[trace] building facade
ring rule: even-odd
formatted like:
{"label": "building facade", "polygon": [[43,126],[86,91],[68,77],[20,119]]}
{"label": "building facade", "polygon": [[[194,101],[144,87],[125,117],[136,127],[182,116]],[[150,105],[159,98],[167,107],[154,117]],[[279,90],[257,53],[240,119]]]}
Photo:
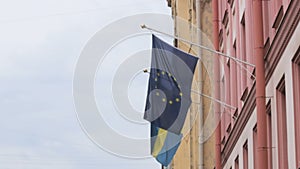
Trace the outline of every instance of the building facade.
{"label": "building facade", "polygon": [[255,66],[248,65],[223,57],[216,65],[222,65],[225,69],[220,71],[218,75],[221,81],[219,97],[227,103],[237,108],[226,114],[226,109],[220,109],[221,113],[220,127],[216,131],[216,145],[220,142],[220,147],[216,146],[216,169],[222,168],[227,169],[260,169],[264,168],[275,169],[291,169],[300,168],[300,87],[300,47],[300,27],[299,23],[300,15],[300,1],[296,0],[271,0],[267,1],[257,0],[213,0],[214,6],[213,10],[216,24],[214,26],[215,48],[221,52],[253,64]]}
{"label": "building facade", "polygon": [[[195,78],[202,83],[202,91],[207,94],[212,94],[216,98],[236,108],[229,109],[219,104],[213,104],[213,109],[217,126],[212,136],[202,144],[202,148],[199,149],[200,125],[191,124],[203,124],[203,120],[207,117],[211,109],[207,107],[212,104],[207,100],[203,99],[202,118],[193,119],[193,114],[199,113],[199,107],[192,105],[190,111],[191,118],[187,118],[187,124],[192,126],[189,134],[185,136],[169,168],[176,169],[198,168],[213,169],[300,169],[300,46],[300,0],[200,0],[200,4],[195,0],[167,0],[168,4],[172,9],[175,29],[174,34],[191,42],[195,42],[199,35],[193,30],[191,25],[197,25],[197,9],[201,11],[199,28],[207,35],[206,41],[201,35],[201,44],[210,47],[208,41],[212,41],[214,49],[220,52],[233,57],[234,59],[215,54],[210,57],[214,57],[214,81],[207,82],[203,78],[207,72],[202,67],[202,78]],[[180,40],[175,40],[173,45],[187,52],[197,55],[200,51],[193,46]],[[180,23],[177,17],[183,18],[186,22]],[[201,51],[201,55],[210,55],[204,51]],[[194,95],[193,101],[198,99]],[[214,87],[214,93],[210,91]],[[198,9],[196,5],[201,5]]]}
{"label": "building facade", "polygon": [[[198,105],[201,95],[192,93],[192,104],[188,113],[184,128],[185,137],[182,141],[176,154],[169,168],[174,169],[204,169],[213,168],[215,163],[214,158],[214,136],[213,129],[209,129],[213,132],[209,132],[201,142],[200,134],[201,127],[205,122],[209,123],[212,119],[208,116],[211,111],[211,100],[201,97],[203,105]],[[212,47],[212,11],[211,0],[202,1],[190,0],[168,0],[168,4],[172,11],[172,16],[174,20],[174,35],[191,42],[198,43],[199,38],[202,43]],[[210,81],[202,79],[208,76],[209,72],[203,62],[199,62],[195,71],[194,80],[192,88],[197,91],[201,85],[201,91],[206,94],[210,94],[211,86]],[[202,59],[212,64],[211,59],[211,53],[200,49],[196,46],[181,40],[175,39],[173,45],[186,52],[198,56],[200,51]],[[197,9],[199,11],[200,23],[197,23]],[[198,67],[200,63],[202,67]],[[202,112],[202,116],[198,115]],[[199,76],[200,73],[203,76]]]}

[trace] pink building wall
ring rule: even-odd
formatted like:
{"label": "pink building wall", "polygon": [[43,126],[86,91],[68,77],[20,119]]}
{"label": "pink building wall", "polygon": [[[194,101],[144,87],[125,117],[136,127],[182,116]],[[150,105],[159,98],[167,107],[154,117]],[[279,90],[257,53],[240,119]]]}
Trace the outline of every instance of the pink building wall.
{"label": "pink building wall", "polygon": [[[266,89],[268,98],[266,104],[270,102],[270,114],[267,115],[268,145],[268,158],[269,168],[282,169],[279,165],[293,168],[300,167],[300,146],[296,145],[300,140],[300,119],[300,105],[300,81],[299,79],[300,73],[299,63],[293,62],[295,56],[300,44],[300,38],[299,16],[293,16],[296,23],[295,29],[288,41],[283,42],[286,46],[279,57],[279,61],[275,59],[269,54],[270,50],[277,50],[273,47],[281,40],[276,36],[280,36],[281,32],[290,31],[281,27],[284,21],[291,19],[284,17],[294,9],[299,9],[300,1],[282,0],[273,0],[269,1],[263,1],[263,37],[265,54],[270,61],[276,60],[277,64],[274,68],[266,62],[266,74],[267,80]],[[253,97],[251,94],[254,87],[255,80],[238,65],[233,61],[227,59],[223,59],[223,64],[225,68],[225,86],[226,94],[224,99],[227,103],[237,107],[237,112],[230,111],[230,113],[222,112],[221,122],[222,158],[222,167],[227,169],[235,166],[236,157],[239,156],[239,168],[243,169],[245,164],[243,145],[247,142],[248,148],[247,169],[255,168],[254,162],[256,159],[254,148],[253,128],[257,121],[255,108],[248,108],[249,104],[249,97]],[[223,0],[219,1],[219,38],[224,39],[220,43],[220,50],[223,52],[254,64],[255,63],[254,48],[254,40],[253,24],[256,20],[253,17],[253,5],[251,0]],[[276,87],[284,74],[285,79],[286,95],[285,107],[286,111],[286,119],[278,120],[281,111],[277,101],[280,97],[276,93]],[[236,122],[234,115],[236,115],[238,120],[244,120],[242,118],[247,118],[247,123],[243,125],[243,131],[238,134],[234,133],[242,122]],[[277,128],[281,126],[286,127],[286,141],[279,138],[284,135],[282,130]],[[286,159],[279,154],[282,149],[281,145],[286,145]],[[240,117],[240,114],[245,112],[244,108],[251,110],[250,116],[244,117]],[[249,72],[255,72],[253,68],[246,66]],[[299,95],[294,94],[299,92]]]}

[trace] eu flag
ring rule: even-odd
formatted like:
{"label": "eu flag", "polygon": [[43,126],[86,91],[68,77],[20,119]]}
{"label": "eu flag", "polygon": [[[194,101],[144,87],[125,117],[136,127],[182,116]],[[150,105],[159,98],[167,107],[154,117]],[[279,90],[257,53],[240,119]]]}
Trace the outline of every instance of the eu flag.
{"label": "eu flag", "polygon": [[179,135],[180,135],[189,108],[191,103],[190,91],[194,73],[198,58],[184,52],[164,42],[152,34],[152,54],[151,67],[148,88],[148,92],[144,117],[148,121],[153,125],[157,127]]}

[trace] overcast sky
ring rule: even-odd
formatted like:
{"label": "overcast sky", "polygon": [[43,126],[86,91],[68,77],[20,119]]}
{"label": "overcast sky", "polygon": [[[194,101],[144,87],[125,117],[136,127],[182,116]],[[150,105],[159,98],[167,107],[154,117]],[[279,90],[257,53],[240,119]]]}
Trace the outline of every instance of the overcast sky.
{"label": "overcast sky", "polygon": [[[157,162],[153,159],[145,159],[135,160],[118,157],[104,151],[94,144],[83,132],[76,117],[73,101],[72,90],[72,82],[74,69],[77,59],[88,40],[98,31],[106,25],[122,17],[142,13],[154,13],[171,14],[170,10],[167,6],[166,0],[50,0],[12,0],[6,1],[2,0],[0,4],[0,120],[0,169],[99,169],[112,169],[116,168],[133,169],[151,169],[160,168]],[[132,82],[134,87],[130,88],[133,107],[139,110],[142,108],[141,99],[134,98],[135,88],[140,92],[146,89],[137,81]],[[142,133],[131,133],[133,137],[139,137],[145,134],[143,129],[137,131]],[[140,81],[145,81],[145,77],[139,76]],[[130,41],[129,47],[134,45],[134,41]],[[123,129],[116,125],[115,130]],[[131,130],[119,131],[125,133]],[[115,51],[109,55],[119,53]]]}

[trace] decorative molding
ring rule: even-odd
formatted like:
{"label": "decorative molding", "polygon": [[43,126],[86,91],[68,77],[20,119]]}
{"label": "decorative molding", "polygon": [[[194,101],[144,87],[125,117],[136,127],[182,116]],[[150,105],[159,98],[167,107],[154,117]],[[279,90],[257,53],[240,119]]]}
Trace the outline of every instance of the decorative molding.
{"label": "decorative molding", "polygon": [[300,3],[297,2],[299,1],[291,1],[286,13],[281,23],[268,51],[267,51],[265,56],[266,80],[266,84],[268,83],[280,59],[285,49],[295,30],[300,19]]}
{"label": "decorative molding", "polygon": [[246,100],[245,101],[245,105],[243,106],[239,116],[238,117],[235,124],[232,129],[232,130],[229,136],[228,137],[226,144],[225,142],[224,148],[222,154],[223,159],[222,160],[222,166],[224,166],[231,153],[237,142],[246,125],[254,110],[256,105],[255,100],[255,85],[253,85],[250,91]]}

